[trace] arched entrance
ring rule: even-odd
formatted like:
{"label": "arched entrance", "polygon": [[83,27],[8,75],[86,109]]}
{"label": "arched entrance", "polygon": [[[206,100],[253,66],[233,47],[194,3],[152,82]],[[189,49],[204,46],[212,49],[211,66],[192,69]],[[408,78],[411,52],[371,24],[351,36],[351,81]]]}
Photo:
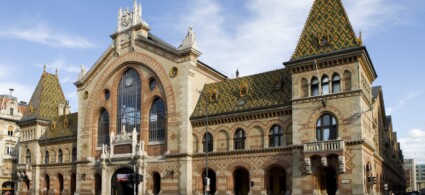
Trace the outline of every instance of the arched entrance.
{"label": "arched entrance", "polygon": [[317,176],[320,189],[322,192],[326,192],[329,195],[335,195],[337,190],[337,177],[335,169],[330,167],[320,167],[318,171],[318,174],[320,175]]}
{"label": "arched entrance", "polygon": [[[216,174],[213,170],[209,169],[208,170],[208,177],[210,180],[210,190],[208,194],[214,195],[216,192]],[[206,176],[206,171],[204,170],[202,174],[202,177],[203,181]],[[203,188],[203,192],[205,192],[205,185],[207,185],[203,182]]]}
{"label": "arched entrance", "polygon": [[60,174],[57,175],[58,179],[58,185],[59,189],[57,190],[59,190],[59,194],[62,194],[62,192],[64,188],[64,179],[62,175]]}
{"label": "arched entrance", "polygon": [[114,195],[125,195],[134,194],[134,191],[133,184],[129,182],[129,177],[133,172],[133,170],[128,168],[123,168],[116,170],[111,179],[111,194]]}
{"label": "arched entrance", "polygon": [[250,187],[249,186],[249,179],[250,181],[249,172],[244,168],[238,168],[233,172],[234,186],[234,191],[235,195],[247,195],[249,192]]}
{"label": "arched entrance", "polygon": [[71,194],[75,194],[74,193],[76,190],[76,173],[72,173],[71,176],[71,180],[70,184]]}
{"label": "arched entrance", "polygon": [[101,193],[101,187],[102,189],[101,183],[102,179],[100,175],[99,174],[95,174],[95,195],[100,195]]}
{"label": "arched entrance", "polygon": [[2,195],[12,195],[14,194],[14,190],[15,184],[13,182],[9,181],[2,184]]}
{"label": "arched entrance", "polygon": [[273,195],[284,195],[286,192],[286,171],[282,168],[278,166],[274,166],[269,169],[268,169],[266,177],[267,177],[268,184],[267,188],[268,194]]}
{"label": "arched entrance", "polygon": [[152,191],[154,195],[160,194],[159,193],[161,190],[161,177],[159,173],[155,172],[153,174],[153,187]]}
{"label": "arched entrance", "polygon": [[45,178],[44,183],[45,181],[44,186],[43,193],[47,193],[49,191],[50,187],[50,179],[49,175],[46,174],[44,180]]}

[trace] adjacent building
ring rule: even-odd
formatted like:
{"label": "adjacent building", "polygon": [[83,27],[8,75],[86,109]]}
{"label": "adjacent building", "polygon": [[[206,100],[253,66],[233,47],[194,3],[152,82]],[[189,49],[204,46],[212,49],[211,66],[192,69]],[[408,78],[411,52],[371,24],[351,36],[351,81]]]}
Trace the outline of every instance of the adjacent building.
{"label": "adjacent building", "polygon": [[18,178],[16,173],[17,157],[18,151],[17,146],[20,133],[18,125],[16,124],[22,117],[26,109],[26,102],[18,102],[17,98],[12,95],[13,89],[10,89],[11,93],[10,95],[0,95],[0,147],[0,174],[1,194],[10,193],[14,192],[18,182]]}
{"label": "adjacent building", "polygon": [[416,175],[417,189],[420,190],[425,189],[425,164],[418,164],[420,165],[416,165]]}
{"label": "adjacent building", "polygon": [[406,179],[406,187],[408,192],[415,191],[417,190],[417,180],[416,161],[413,159],[404,159],[404,171]]}
{"label": "adjacent building", "polygon": [[[229,78],[197,58],[202,54],[198,49],[194,32],[190,29],[178,48],[151,34],[149,25],[142,19],[142,6],[135,1],[132,9],[119,9],[117,30],[111,35],[113,42],[87,72],[83,66],[76,85],[78,96],[78,113],[70,113],[68,104],[60,86],[58,76],[44,71],[29,103],[28,108],[19,124],[21,131],[20,137],[18,174],[20,179],[19,194],[134,194],[203,194],[205,190],[212,194],[345,194],[376,194],[388,191],[403,192],[407,186],[403,170],[403,155],[392,125],[391,117],[386,115],[382,86],[372,86],[377,74],[369,54],[360,37],[356,36],[340,0],[315,0],[292,57],[284,62],[284,68],[241,77],[236,72],[236,78]],[[143,175],[143,182],[132,182],[139,179],[138,175]]]}

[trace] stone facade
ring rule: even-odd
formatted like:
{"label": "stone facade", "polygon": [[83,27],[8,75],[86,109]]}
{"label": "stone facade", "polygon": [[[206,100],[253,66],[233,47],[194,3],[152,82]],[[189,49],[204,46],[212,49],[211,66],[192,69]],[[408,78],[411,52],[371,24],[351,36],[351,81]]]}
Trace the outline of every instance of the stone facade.
{"label": "stone facade", "polygon": [[[117,31],[112,36],[113,43],[87,72],[83,66],[77,82],[78,104],[78,113],[69,113],[69,108],[58,81],[57,75],[44,72],[29,104],[30,108],[19,124],[22,130],[18,174],[21,179],[19,183],[19,194],[118,194],[193,194],[203,194],[204,189],[209,189],[211,194],[371,194],[383,193],[386,189],[397,192],[403,191],[405,183],[402,168],[403,156],[389,117],[385,113],[381,87],[371,87],[377,76],[366,49],[356,37],[340,0],[316,0],[314,4],[294,54],[290,60],[284,63],[286,68],[243,77],[228,78],[197,59],[202,54],[197,48],[195,35],[190,27],[180,47],[174,47],[150,33],[150,27],[141,17],[141,5],[135,2],[132,9],[119,10]],[[143,182],[133,184],[134,172],[143,176]],[[335,17],[334,23],[329,24],[327,17],[320,17],[328,12]],[[204,179],[208,173],[209,186]]]}
{"label": "stone facade", "polygon": [[[0,149],[0,175],[1,193],[11,192],[15,191],[18,182],[18,178],[16,172],[18,150],[17,146],[20,133],[19,127],[16,123],[21,119],[26,108],[26,102],[18,102],[17,98],[11,95],[0,95],[0,131],[1,129],[0,138],[0,145],[2,146]],[[13,92],[13,89],[10,91]]]}

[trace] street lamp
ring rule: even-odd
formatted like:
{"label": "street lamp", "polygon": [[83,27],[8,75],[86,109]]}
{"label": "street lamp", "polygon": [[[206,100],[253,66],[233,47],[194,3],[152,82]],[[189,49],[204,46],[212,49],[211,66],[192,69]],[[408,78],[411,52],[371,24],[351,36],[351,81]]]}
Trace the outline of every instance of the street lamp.
{"label": "street lamp", "polygon": [[386,183],[385,182],[384,187],[385,191],[387,195],[388,195],[388,184]]}

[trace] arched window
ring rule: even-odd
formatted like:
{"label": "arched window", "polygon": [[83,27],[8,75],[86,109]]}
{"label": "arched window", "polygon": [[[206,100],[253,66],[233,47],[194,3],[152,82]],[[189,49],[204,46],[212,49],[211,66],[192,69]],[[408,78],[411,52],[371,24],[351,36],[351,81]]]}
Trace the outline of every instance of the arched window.
{"label": "arched window", "polygon": [[100,147],[104,144],[108,144],[110,142],[109,133],[109,114],[107,110],[106,109],[102,109],[98,120],[98,131],[97,146]]}
{"label": "arched window", "polygon": [[77,159],[77,151],[75,147],[73,147],[72,152],[72,162],[75,162]]}
{"label": "arched window", "polygon": [[63,161],[63,154],[61,149],[59,149],[58,156],[58,163],[62,163]]}
{"label": "arched window", "polygon": [[213,138],[211,134],[209,132],[208,134],[204,134],[202,142],[203,144],[203,151],[206,152],[207,150],[208,147],[208,152],[212,152],[213,150]]}
{"label": "arched window", "polygon": [[351,85],[351,71],[350,73],[347,69],[343,74],[344,80],[344,91],[350,91],[352,86]]}
{"label": "arched window", "polygon": [[140,120],[141,98],[141,85],[140,78],[137,72],[132,69],[128,69],[123,75],[119,83],[118,88],[117,101],[118,99],[117,106],[117,129],[120,134],[124,127],[127,132],[132,132],[135,127],[137,132],[140,132]]}
{"label": "arched window", "polygon": [[337,139],[337,123],[336,118],[329,114],[323,114],[318,120],[316,126],[316,139],[320,141],[334,140]]}
{"label": "arched window", "polygon": [[283,144],[283,133],[282,129],[279,125],[275,125],[270,129],[269,136],[269,146],[272,147],[282,146]]}
{"label": "arched window", "polygon": [[236,131],[234,135],[234,146],[235,150],[238,150],[245,149],[245,138],[246,140],[245,131],[243,129],[240,129],[236,130]]}
{"label": "arched window", "polygon": [[316,77],[312,77],[314,78],[311,81],[311,96],[318,96],[319,94],[319,81]]}
{"label": "arched window", "polygon": [[26,158],[26,164],[31,164],[31,153],[29,149],[27,149]]}
{"label": "arched window", "polygon": [[323,76],[321,82],[322,90],[322,94],[324,95],[329,94],[329,88],[330,90],[329,85],[329,80],[328,76],[324,75],[326,76]]}
{"label": "arched window", "polygon": [[308,83],[307,79],[303,78],[301,81],[301,97],[307,97],[308,95]]}
{"label": "arched window", "polygon": [[339,75],[335,73],[332,78],[332,93],[337,93],[341,91],[340,78],[340,76]]}
{"label": "arched window", "polygon": [[163,141],[165,138],[165,107],[164,102],[161,98],[157,98],[153,103],[150,110],[149,123],[149,141]]}
{"label": "arched window", "polygon": [[49,162],[49,152],[47,151],[45,151],[45,164],[48,164]]}

